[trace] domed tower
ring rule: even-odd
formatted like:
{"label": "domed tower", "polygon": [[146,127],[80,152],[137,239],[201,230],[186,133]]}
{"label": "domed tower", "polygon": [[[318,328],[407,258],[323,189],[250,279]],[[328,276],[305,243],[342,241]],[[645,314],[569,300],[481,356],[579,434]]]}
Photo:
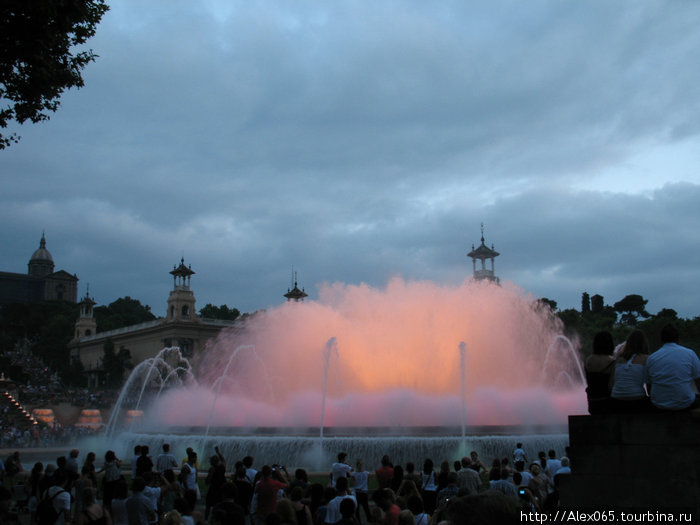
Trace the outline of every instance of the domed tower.
{"label": "domed tower", "polygon": [[[501,255],[493,249],[493,244],[490,248],[485,245],[483,222],[481,225],[481,244],[476,250],[472,244],[472,251],[468,253],[468,257],[473,258],[473,275],[476,280],[488,280],[499,284],[500,280],[495,274],[494,261],[495,257]],[[480,268],[477,268],[477,259],[481,262]],[[490,270],[487,266],[486,260],[490,260]]]}
{"label": "domed tower", "polygon": [[193,320],[197,319],[195,311],[195,298],[194,294],[190,289],[190,284],[191,276],[196,273],[190,267],[184,266],[184,256],[179,266],[174,268],[170,273],[174,278],[174,287],[169,296],[168,301],[168,312],[167,317],[168,321],[185,320]]}
{"label": "domed tower", "polygon": [[54,262],[50,253],[46,248],[46,243],[45,236],[42,232],[42,237],[40,241],[40,246],[33,254],[28,264],[28,274],[32,277],[42,278],[53,273],[54,271]]}
{"label": "domed tower", "polygon": [[80,303],[78,303],[80,311],[79,317],[75,324],[74,339],[78,339],[96,334],[96,321],[93,316],[93,308],[96,303],[89,295],[89,288],[85,296]]}

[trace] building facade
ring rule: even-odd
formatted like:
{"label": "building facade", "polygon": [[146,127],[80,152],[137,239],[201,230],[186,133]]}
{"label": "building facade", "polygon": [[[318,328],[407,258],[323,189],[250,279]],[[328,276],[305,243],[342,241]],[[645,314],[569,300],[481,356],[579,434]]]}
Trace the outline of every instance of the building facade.
{"label": "building facade", "polygon": [[105,343],[112,342],[116,351],[122,348],[129,350],[134,365],[153,357],[163,348],[176,346],[180,348],[182,355],[189,358],[200,353],[205,349],[207,341],[216,338],[221,330],[234,325],[234,321],[200,318],[195,311],[196,298],[190,286],[191,278],[195,273],[190,267],[184,265],[184,258],[170,273],[174,279],[174,284],[168,298],[167,317],[105,332],[97,332],[93,312],[94,300],[87,295],[80,303],[80,316],[75,326],[74,338],[69,344],[71,360],[80,360],[87,374],[89,386],[98,386],[104,373],[102,365]]}
{"label": "building facade", "polygon": [[55,267],[52,255],[46,247],[46,236],[42,234],[39,247],[32,255],[28,264],[28,272],[24,274],[8,272],[0,272],[0,305],[15,303],[26,303],[50,300],[62,300],[77,303],[78,277],[64,270],[54,271]]}

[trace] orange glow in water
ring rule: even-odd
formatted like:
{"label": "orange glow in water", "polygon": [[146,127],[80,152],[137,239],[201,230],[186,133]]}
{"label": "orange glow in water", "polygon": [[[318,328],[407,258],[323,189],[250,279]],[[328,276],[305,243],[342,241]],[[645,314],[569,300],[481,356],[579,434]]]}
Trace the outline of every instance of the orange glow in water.
{"label": "orange glow in water", "polygon": [[[465,376],[466,424],[521,424],[566,423],[567,414],[585,413],[585,396],[577,364],[578,352],[552,345],[563,329],[552,315],[533,306],[534,299],[510,283],[500,287],[490,283],[467,281],[458,286],[443,286],[430,282],[408,282],[393,278],[384,289],[335,283],[321,287],[318,301],[284,304],[252,317],[243,329],[223,332],[211,346],[204,360],[196,365],[200,387],[165,395],[156,414],[169,414],[162,423],[226,426],[316,426],[320,423],[324,377],[327,384],[325,426],[461,425],[462,419],[462,380],[459,342],[466,343]],[[337,351],[327,351],[327,342],[335,336]],[[550,347],[547,369],[542,370]]]}

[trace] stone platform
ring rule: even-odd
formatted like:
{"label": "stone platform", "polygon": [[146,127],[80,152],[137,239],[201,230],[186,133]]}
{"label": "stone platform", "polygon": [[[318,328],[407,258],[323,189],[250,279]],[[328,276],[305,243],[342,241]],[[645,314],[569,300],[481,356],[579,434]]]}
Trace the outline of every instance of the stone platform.
{"label": "stone platform", "polygon": [[656,510],[684,509],[693,512],[696,519],[700,516],[700,414],[693,412],[677,413],[624,414],[569,417],[569,453],[572,465],[571,477],[561,489],[560,503],[563,508],[584,508],[601,510],[630,508]]}

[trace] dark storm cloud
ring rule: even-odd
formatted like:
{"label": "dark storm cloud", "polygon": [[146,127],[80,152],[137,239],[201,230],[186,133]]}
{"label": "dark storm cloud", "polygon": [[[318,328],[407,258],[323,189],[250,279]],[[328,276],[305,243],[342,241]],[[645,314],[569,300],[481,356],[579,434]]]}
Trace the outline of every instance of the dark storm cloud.
{"label": "dark storm cloud", "polygon": [[581,292],[600,293],[613,302],[627,293],[642,293],[654,302],[695,316],[700,309],[686,282],[695,276],[698,255],[692,225],[697,223],[698,170],[678,167],[676,157],[641,188],[630,174],[629,159],[670,144],[693,145],[700,123],[695,52],[700,46],[700,7],[693,4],[578,2],[535,3],[309,2],[204,3],[127,1],[113,5],[90,45],[101,57],[85,71],[86,88],[64,95],[62,106],[49,122],[21,129],[23,141],[0,155],[3,184],[0,219],[14,226],[0,234],[6,248],[0,256],[2,270],[22,271],[44,228],[58,266],[76,272],[106,303],[126,294],[141,298],[162,314],[170,281],[167,271],[183,256],[193,264],[198,302],[225,303],[248,311],[277,303],[289,284],[292,264],[309,292],[321,281],[367,282],[382,286],[391,275],[458,283],[472,271],[466,252],[480,239],[479,222],[486,222],[486,238],[502,253],[496,272],[532,292],[577,307]]}

